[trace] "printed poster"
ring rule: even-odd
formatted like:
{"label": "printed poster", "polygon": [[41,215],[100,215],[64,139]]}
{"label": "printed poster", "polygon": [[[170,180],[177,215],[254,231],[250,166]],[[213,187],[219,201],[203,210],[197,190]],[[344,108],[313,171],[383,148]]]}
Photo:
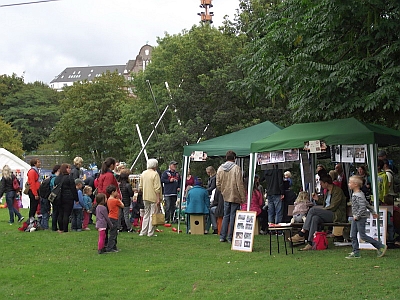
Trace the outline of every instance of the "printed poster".
{"label": "printed poster", "polygon": [[254,235],[255,231],[256,219],[256,212],[252,211],[242,211],[240,210],[236,212],[235,224],[233,236],[232,241],[231,250],[235,250],[247,252],[252,252]]}

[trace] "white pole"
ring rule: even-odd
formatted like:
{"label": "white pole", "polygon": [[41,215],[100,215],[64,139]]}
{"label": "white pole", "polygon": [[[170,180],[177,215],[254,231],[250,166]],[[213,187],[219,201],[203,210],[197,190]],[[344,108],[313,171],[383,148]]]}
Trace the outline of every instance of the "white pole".
{"label": "white pole", "polygon": [[138,134],[141,144],[142,148],[144,148],[144,154],[146,159],[146,163],[148,161],[148,157],[147,152],[145,148],[145,147],[142,136],[140,129],[138,124],[136,124],[136,127]]}

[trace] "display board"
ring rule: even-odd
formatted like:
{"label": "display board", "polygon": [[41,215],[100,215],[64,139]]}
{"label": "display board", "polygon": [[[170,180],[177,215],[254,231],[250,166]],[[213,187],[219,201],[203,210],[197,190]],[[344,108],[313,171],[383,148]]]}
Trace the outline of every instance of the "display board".
{"label": "display board", "polygon": [[[371,213],[370,215],[366,222],[365,233],[370,236],[376,240],[378,240],[378,224],[379,224],[379,229],[380,239],[383,244],[386,244],[387,234],[387,222],[388,208],[386,207],[380,207],[379,209],[379,223],[378,220],[378,219],[374,219]],[[360,249],[371,249],[375,250],[375,247],[369,243],[365,242],[366,241],[361,240],[359,234],[357,234]]]}
{"label": "display board", "polygon": [[252,211],[244,211],[238,210],[236,213],[235,223],[232,241],[231,250],[235,250],[248,252],[252,252],[253,245],[254,235],[256,228],[256,212]]}

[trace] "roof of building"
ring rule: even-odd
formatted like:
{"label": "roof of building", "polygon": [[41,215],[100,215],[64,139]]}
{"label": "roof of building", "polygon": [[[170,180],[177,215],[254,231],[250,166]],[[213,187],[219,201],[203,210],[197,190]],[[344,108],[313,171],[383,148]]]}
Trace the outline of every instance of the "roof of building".
{"label": "roof of building", "polygon": [[108,71],[112,72],[117,71],[120,75],[124,75],[125,70],[127,65],[123,65],[98,66],[76,67],[71,67],[67,68],[54,78],[50,83],[61,82],[71,82],[87,80],[90,81],[94,78],[100,76]]}

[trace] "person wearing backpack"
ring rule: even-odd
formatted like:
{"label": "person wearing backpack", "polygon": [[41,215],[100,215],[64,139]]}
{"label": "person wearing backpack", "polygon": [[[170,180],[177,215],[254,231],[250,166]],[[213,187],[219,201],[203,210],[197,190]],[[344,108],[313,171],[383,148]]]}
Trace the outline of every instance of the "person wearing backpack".
{"label": "person wearing backpack", "polygon": [[7,207],[9,211],[9,217],[10,215],[9,223],[11,226],[14,222],[14,214],[16,214],[18,218],[18,222],[21,222],[24,218],[20,213],[14,206],[14,201],[16,193],[16,190],[14,189],[13,182],[16,178],[11,172],[11,170],[9,166],[5,164],[2,170],[2,178],[0,182],[0,198],[2,197],[5,192],[6,196],[6,199]]}
{"label": "person wearing backpack", "polygon": [[377,257],[383,257],[387,249],[387,245],[385,245],[380,242],[369,236],[365,232],[365,228],[367,219],[369,215],[368,209],[372,214],[375,219],[380,216],[375,212],[373,207],[367,202],[363,193],[361,189],[363,182],[362,178],[357,175],[350,177],[348,185],[353,192],[351,200],[352,205],[352,209],[353,219],[351,225],[351,235],[352,245],[353,251],[346,257],[347,259],[360,258],[359,244],[357,234],[358,232],[360,239],[373,245],[377,250]]}
{"label": "person wearing backpack", "polygon": [[[42,215],[40,222],[41,227],[45,230],[49,229],[49,218],[51,209],[51,205],[49,200],[47,199],[51,192],[54,186],[54,181],[55,179],[59,174],[60,165],[55,165],[52,170],[51,176],[42,181],[42,182],[39,188],[40,200],[40,212]],[[53,225],[53,221],[55,217],[54,208],[53,206],[52,226]],[[57,229],[57,223],[55,223],[56,227]]]}

